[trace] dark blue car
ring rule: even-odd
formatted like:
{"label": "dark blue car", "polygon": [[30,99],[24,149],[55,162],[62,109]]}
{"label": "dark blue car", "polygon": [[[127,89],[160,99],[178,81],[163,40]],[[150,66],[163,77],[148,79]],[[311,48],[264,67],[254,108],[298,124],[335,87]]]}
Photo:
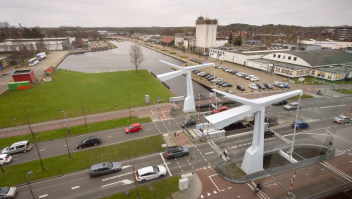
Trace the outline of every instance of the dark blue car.
{"label": "dark blue car", "polygon": [[[309,124],[305,122],[301,121],[297,121],[296,129],[309,128]],[[292,126],[293,129],[294,127],[295,123],[293,123]]]}

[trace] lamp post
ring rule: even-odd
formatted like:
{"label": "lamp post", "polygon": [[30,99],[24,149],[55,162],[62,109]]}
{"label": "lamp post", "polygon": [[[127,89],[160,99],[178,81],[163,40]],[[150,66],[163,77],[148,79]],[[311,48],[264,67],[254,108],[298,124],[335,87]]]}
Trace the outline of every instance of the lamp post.
{"label": "lamp post", "polygon": [[297,126],[297,122],[299,111],[300,105],[301,95],[299,95],[298,105],[297,108],[295,120],[294,127],[293,137],[292,141],[291,150],[290,158],[292,159],[293,150],[293,146],[295,141],[295,137]]}
{"label": "lamp post", "polygon": [[[34,195],[29,183],[31,177],[33,173],[33,171],[30,171],[26,174],[27,184],[29,188],[33,199],[35,199]],[[29,175],[29,179],[28,177]]]}
{"label": "lamp post", "polygon": [[68,132],[71,136],[70,132],[70,129],[69,128],[67,119],[66,114],[64,109],[63,111],[60,111],[64,113],[65,117],[68,130]]}
{"label": "lamp post", "polygon": [[22,136],[22,135],[19,128],[17,121],[17,118],[15,118],[14,121],[16,122],[17,128],[21,136]]}
{"label": "lamp post", "polygon": [[117,105],[118,104],[115,104],[116,113],[117,115],[117,120],[118,118]]}

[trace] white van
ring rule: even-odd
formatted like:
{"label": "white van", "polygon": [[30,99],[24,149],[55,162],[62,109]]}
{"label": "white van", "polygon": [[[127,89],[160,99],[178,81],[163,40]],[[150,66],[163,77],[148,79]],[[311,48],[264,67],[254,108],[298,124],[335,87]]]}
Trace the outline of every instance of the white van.
{"label": "white van", "polygon": [[38,64],[38,59],[37,58],[33,58],[29,60],[28,61],[28,66],[33,66],[37,64]]}

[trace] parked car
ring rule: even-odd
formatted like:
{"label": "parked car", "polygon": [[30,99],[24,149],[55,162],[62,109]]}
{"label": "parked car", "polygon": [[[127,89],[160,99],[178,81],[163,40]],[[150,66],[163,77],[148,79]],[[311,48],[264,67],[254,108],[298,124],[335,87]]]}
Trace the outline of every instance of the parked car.
{"label": "parked car", "polygon": [[170,159],[171,159],[182,156],[188,156],[189,152],[189,151],[188,147],[184,146],[173,146],[166,148],[163,154],[165,158]]}
{"label": "parked car", "polygon": [[31,149],[32,147],[28,140],[24,140],[26,141],[20,141],[12,144],[11,146],[7,147],[4,148],[1,153],[4,154],[13,154],[23,152],[25,153]]}
{"label": "parked car", "polygon": [[206,77],[207,79],[215,77],[213,76],[215,75],[210,75]]}
{"label": "parked car", "polygon": [[193,119],[186,119],[185,121],[180,124],[182,128],[188,127],[191,126],[196,125],[196,121]]}
{"label": "parked car", "polygon": [[249,84],[249,88],[256,90],[259,88],[254,84]]}
{"label": "parked car", "polygon": [[254,81],[259,81],[259,78],[257,77],[253,77],[249,80],[253,82]]}
{"label": "parked car", "polygon": [[343,115],[339,116],[334,118],[334,122],[345,124],[346,123],[350,123],[351,122],[351,118]]}
{"label": "parked car", "polygon": [[223,71],[225,71],[229,69],[232,69],[230,68],[224,68]]}
{"label": "parked car", "polygon": [[246,79],[249,80],[255,76],[253,75],[250,75],[246,76]]}
{"label": "parked car", "polygon": [[216,78],[218,79],[212,80],[211,81],[216,83],[217,82],[222,81],[222,79],[220,78]]}
{"label": "parked car", "polygon": [[148,180],[150,180],[163,177],[165,176],[167,172],[165,167],[160,165],[158,166],[151,166],[140,169],[135,172],[135,176],[137,181],[140,182],[144,183],[145,182]]}
{"label": "parked car", "polygon": [[269,129],[265,131],[264,134],[264,138],[273,137],[275,136],[275,133]]}
{"label": "parked car", "polygon": [[244,72],[240,72],[236,73],[237,76],[241,76],[243,73]]}
{"label": "parked car", "polygon": [[223,86],[225,84],[230,83],[225,81],[220,84],[218,85]]}
{"label": "parked car", "polygon": [[208,75],[204,77],[206,78],[206,79],[214,75]]}
{"label": "parked car", "polygon": [[232,70],[231,68],[227,68],[227,69],[223,71],[228,72]]}
{"label": "parked car", "polygon": [[241,85],[237,85],[237,87],[236,87],[238,90],[245,91],[245,87]]}
{"label": "parked car", "polygon": [[246,76],[248,74],[244,73],[242,73],[238,75],[239,77]]}
{"label": "parked car", "polygon": [[243,78],[245,78],[249,75],[246,74],[241,76]]}
{"label": "parked car", "polygon": [[224,106],[223,107],[219,107],[216,109],[212,110],[212,114],[220,113],[221,112],[228,110],[228,107]]}
{"label": "parked car", "polygon": [[298,103],[297,102],[293,102],[284,106],[284,109],[290,110],[295,109],[297,109],[298,105]]}
{"label": "parked car", "polygon": [[108,174],[117,172],[122,170],[122,164],[119,162],[102,162],[104,163],[100,163],[92,165],[90,169],[89,168],[89,173],[90,177],[96,177]]}
{"label": "parked car", "polygon": [[[305,122],[298,120],[300,121],[297,121],[296,129],[309,128],[309,124]],[[292,128],[294,128],[295,124],[294,122],[292,125]]]}
{"label": "parked car", "polygon": [[142,128],[140,124],[138,123],[137,123],[130,125],[131,126],[125,128],[125,133],[128,134],[135,132],[139,131],[138,132],[142,131]]}
{"label": "parked car", "polygon": [[85,147],[92,146],[96,146],[101,143],[101,137],[99,136],[91,136],[87,138],[86,138],[83,140],[77,143],[76,146],[77,149],[81,149]]}
{"label": "parked car", "polygon": [[232,87],[232,84],[230,83],[226,83],[221,85],[224,87]]}
{"label": "parked car", "polygon": [[223,80],[216,83],[216,84],[220,85],[225,82],[227,82]]}
{"label": "parked car", "polygon": [[267,83],[263,83],[264,86],[269,89],[273,89],[273,86],[272,85]]}
{"label": "parked car", "polygon": [[0,198],[11,199],[15,198],[17,196],[18,192],[17,188],[15,187],[0,187]]}
{"label": "parked car", "polygon": [[287,104],[287,100],[281,100],[281,101],[274,103],[272,104],[276,106],[282,105],[286,105]]}
{"label": "parked car", "polygon": [[212,76],[206,79],[209,80],[209,81],[214,79],[216,77]]}
{"label": "parked car", "polygon": [[278,87],[283,88],[284,86],[281,82],[275,81],[274,84],[274,86]]}
{"label": "parked car", "polygon": [[217,68],[219,69],[223,69],[225,67],[221,65]]}
{"label": "parked car", "polygon": [[10,163],[12,159],[12,158],[13,157],[8,154],[0,154],[0,164],[2,165],[6,165]]}
{"label": "parked car", "polygon": [[210,75],[210,73],[205,73],[203,74],[199,75],[203,77]]}
{"label": "parked car", "polygon": [[255,85],[257,86],[257,87],[262,90],[262,89],[266,89],[266,87],[262,84],[259,83]]}
{"label": "parked car", "polygon": [[193,73],[196,74],[202,71],[197,70],[194,70]]}
{"label": "parked car", "polygon": [[239,72],[235,70],[234,70],[233,71],[232,69],[231,74],[235,74]]}
{"label": "parked car", "polygon": [[201,72],[196,74],[199,76],[201,76],[205,74],[205,72]]}

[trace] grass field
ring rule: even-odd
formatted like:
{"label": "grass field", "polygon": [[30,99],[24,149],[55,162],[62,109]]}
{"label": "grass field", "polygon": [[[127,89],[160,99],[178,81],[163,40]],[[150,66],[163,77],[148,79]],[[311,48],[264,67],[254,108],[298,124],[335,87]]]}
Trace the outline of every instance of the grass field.
{"label": "grass field", "polygon": [[[172,198],[171,194],[177,191],[178,191],[178,182],[181,177],[179,176],[175,176],[177,177],[172,177],[161,181],[139,187],[138,188],[138,194],[139,192],[140,199],[161,199]],[[103,198],[104,199],[126,199],[126,197],[122,191],[121,193],[115,194],[111,196]],[[131,199],[136,199],[138,198],[137,194],[136,189],[131,189],[133,190],[129,190],[130,193],[128,198]]]}
{"label": "grass field", "polygon": [[[133,116],[131,122],[129,117],[106,121],[87,124],[87,128],[85,128],[85,125],[74,126],[70,127],[71,135],[77,135],[109,129],[115,128],[123,126],[127,126],[133,123],[143,123],[153,121],[149,117],[145,118],[138,118],[137,116]],[[55,139],[59,138],[63,138],[65,136],[69,137],[67,128],[62,128],[64,129],[59,129],[35,133],[35,137],[37,142]],[[21,136],[17,136],[2,138],[0,140],[0,149],[4,148],[11,145],[11,144],[19,141],[28,140],[32,143],[34,143],[33,139],[31,134],[25,134]]]}
{"label": "grass field", "polygon": [[[26,124],[24,108],[28,115],[30,123],[35,123],[54,120],[63,119],[65,115],[60,111],[65,110],[68,118],[74,117],[83,116],[81,100],[87,115],[91,114],[112,111],[116,110],[114,104],[117,104],[117,109],[127,109],[129,106],[128,94],[130,98],[131,107],[137,107],[155,104],[158,96],[167,102],[171,92],[156,79],[146,70],[139,70],[137,74],[134,70],[130,71],[125,71],[101,73],[85,73],[62,70],[58,70],[53,77],[53,81],[41,84],[32,84],[32,88],[27,90],[11,91],[7,91],[0,96],[0,111],[1,115],[0,128],[11,127],[16,125],[13,119],[16,118],[20,126]],[[151,100],[149,104],[145,104],[145,95],[149,95]]]}
{"label": "grass field", "polygon": [[[342,93],[345,94],[352,94],[352,91],[351,90],[347,90],[341,89],[341,92],[340,91],[340,89],[334,89],[333,91]],[[331,90],[332,90],[332,89],[331,88]]]}
{"label": "grass field", "polygon": [[[150,137],[126,142],[119,144],[96,148],[71,154],[72,158],[69,158],[68,154],[49,158],[43,159],[44,171],[42,171],[39,160],[10,166],[4,167],[5,173],[0,172],[0,179],[7,179],[5,180],[0,180],[0,187],[7,186],[14,186],[20,184],[25,183],[25,176],[28,171],[34,171],[30,181],[34,181],[55,176],[77,171],[90,168],[91,165],[102,162],[111,161],[119,161],[143,155],[163,151],[164,149],[161,145],[165,143],[160,135]],[[132,146],[139,146],[137,147],[130,147]]]}
{"label": "grass field", "polygon": [[[303,85],[307,85],[311,85],[313,79],[317,80],[319,81],[314,81],[313,85],[321,85],[322,83],[317,82],[320,81],[322,82],[323,80],[321,79],[316,78],[316,79],[313,77],[303,77],[306,79],[303,81]],[[337,85],[341,85],[343,82],[343,80],[335,81],[331,81],[325,80],[324,79],[325,83],[333,84],[334,82]],[[289,79],[295,81],[295,83],[297,83],[301,84],[301,82],[298,82],[298,79],[300,78],[291,78],[293,79]],[[352,84],[352,81],[344,81],[344,84]],[[308,82],[305,84],[304,83],[304,82]]]}
{"label": "grass field", "polygon": [[[303,94],[301,97],[301,99],[307,98],[311,98],[314,97],[308,94]],[[287,99],[299,99],[299,96],[298,95],[290,98]]]}

